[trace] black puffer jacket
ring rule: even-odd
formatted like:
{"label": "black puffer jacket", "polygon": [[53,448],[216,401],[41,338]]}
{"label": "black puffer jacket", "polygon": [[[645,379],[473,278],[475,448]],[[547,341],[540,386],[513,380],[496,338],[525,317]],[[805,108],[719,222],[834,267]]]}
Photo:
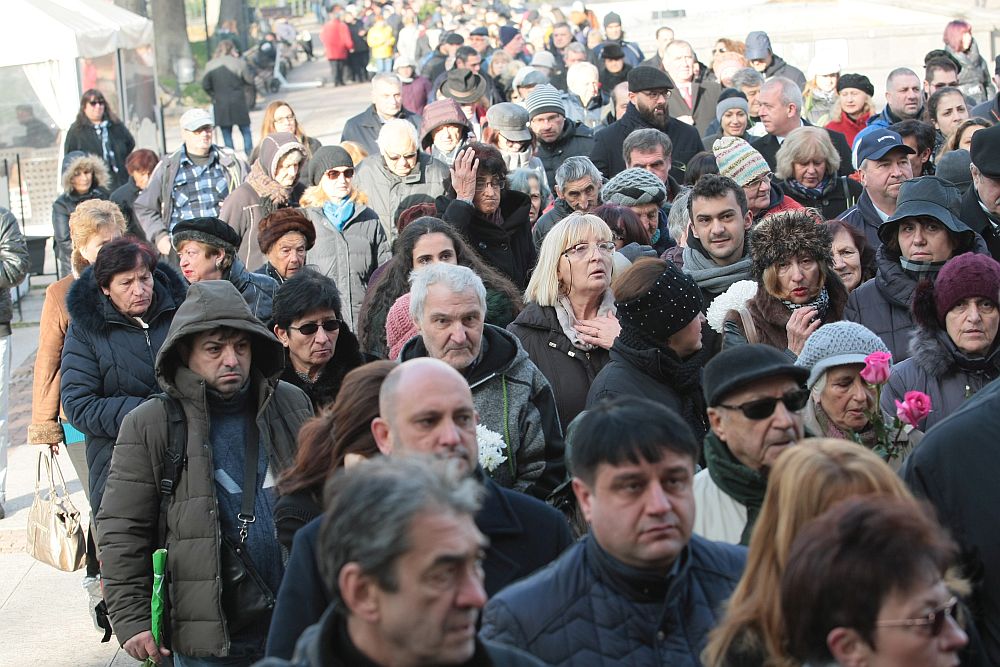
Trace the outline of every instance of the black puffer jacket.
{"label": "black puffer jacket", "polygon": [[483,260],[509,279],[521,290],[525,289],[536,260],[535,246],[532,237],[529,215],[531,203],[528,195],[512,190],[504,190],[501,197],[499,210],[503,221],[499,225],[484,216],[469,203],[455,199],[438,198],[436,204],[443,220],[453,225],[466,239]]}
{"label": "black puffer jacket", "polygon": [[161,261],[154,271],[154,299],[143,320],[149,328],[143,329],[138,322],[122,315],[98,287],[91,268],[86,270],[70,289],[67,300],[71,321],[62,351],[60,394],[68,421],[86,435],[86,452],[89,471],[89,496],[94,513],[99,509],[110,465],[113,447],[124,417],[151,395],[160,391],[154,371],[156,355],[164,341],[176,310],[185,299],[186,285],[171,267]]}
{"label": "black puffer jacket", "polygon": [[[915,325],[910,308],[917,279],[903,270],[898,258],[889,257],[884,246],[880,246],[876,252],[877,273],[875,277],[865,282],[850,293],[843,316],[844,320],[860,323],[878,335],[890,350],[894,363],[899,363],[910,356],[910,339],[915,329]],[[982,238],[976,234],[973,252],[987,254],[986,246]]]}
{"label": "black puffer jacket", "polygon": [[610,360],[609,351],[602,348],[585,351],[574,346],[561,327],[554,307],[530,303],[506,329],[518,338],[530,358],[550,383],[555,399],[562,428],[565,433],[568,424],[586,407],[587,394],[595,378]]}
{"label": "black puffer jacket", "polygon": [[742,547],[711,542],[695,535],[681,553],[675,572],[665,577],[653,577],[614,560],[589,535],[567,550],[553,565],[501,591],[489,601],[484,611],[481,637],[523,649],[554,667],[607,667],[668,665],[683,667],[701,666],[700,657],[709,633],[722,617],[724,602],[729,598],[745,566],[746,550]]}
{"label": "black puffer jacket", "polygon": [[913,333],[910,345],[911,357],[893,366],[890,378],[881,395],[881,409],[890,417],[896,415],[895,400],[902,401],[907,391],[921,391],[931,398],[932,411],[918,427],[925,432],[956,410],[970,397],[1000,375],[1000,349],[997,345],[984,357],[970,357],[959,350],[944,330],[933,330],[920,326]]}
{"label": "black puffer jacket", "polygon": [[580,122],[566,118],[561,135],[553,143],[545,143],[538,140],[535,154],[541,161],[545,169],[547,179],[550,190],[555,191],[555,173],[558,168],[567,158],[577,156],[590,157],[594,147],[594,134],[593,130]]}

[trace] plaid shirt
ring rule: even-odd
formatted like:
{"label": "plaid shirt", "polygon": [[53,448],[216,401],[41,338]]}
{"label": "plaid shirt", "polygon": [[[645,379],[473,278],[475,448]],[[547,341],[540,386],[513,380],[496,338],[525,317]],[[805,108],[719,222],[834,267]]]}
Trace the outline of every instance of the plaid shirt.
{"label": "plaid shirt", "polygon": [[188,156],[185,148],[180,159],[179,167],[173,185],[173,203],[169,227],[171,231],[178,221],[201,217],[217,217],[222,203],[229,193],[229,187],[225,168],[220,164],[218,150],[213,146],[211,150],[211,159],[203,166],[196,165]]}

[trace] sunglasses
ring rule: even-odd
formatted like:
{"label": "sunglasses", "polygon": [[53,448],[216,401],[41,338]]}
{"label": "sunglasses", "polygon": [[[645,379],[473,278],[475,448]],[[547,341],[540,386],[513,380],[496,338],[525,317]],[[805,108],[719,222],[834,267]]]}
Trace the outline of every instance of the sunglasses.
{"label": "sunglasses", "polygon": [[754,400],[738,405],[729,405],[721,404],[717,407],[733,410],[740,410],[747,419],[758,421],[768,418],[774,413],[776,406],[779,401],[791,412],[797,412],[805,407],[809,398],[809,391],[805,389],[790,391],[778,398],[770,397]]}
{"label": "sunglasses", "polygon": [[331,333],[339,330],[341,326],[342,322],[336,319],[330,319],[320,323],[314,322],[309,322],[299,327],[295,327],[289,326],[289,328],[297,331],[303,335],[310,336],[316,334],[321,326],[326,332]]}
{"label": "sunglasses", "polygon": [[947,618],[955,619],[955,612],[958,602],[957,597],[953,597],[943,605],[935,609],[922,617],[908,619],[881,621],[876,622],[876,627],[927,627],[932,637],[939,636],[944,629]]}
{"label": "sunglasses", "polygon": [[86,104],[90,106],[105,106],[106,102],[100,99],[91,99],[86,101]]}
{"label": "sunglasses", "polygon": [[341,170],[335,169],[331,169],[325,172],[326,177],[332,180],[336,180],[342,176],[346,179],[353,179],[355,171],[353,168],[346,168]]}

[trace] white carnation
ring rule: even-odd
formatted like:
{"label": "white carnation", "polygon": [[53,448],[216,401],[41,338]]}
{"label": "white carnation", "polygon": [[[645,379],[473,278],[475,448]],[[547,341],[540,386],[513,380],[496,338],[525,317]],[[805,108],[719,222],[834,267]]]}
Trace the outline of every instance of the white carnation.
{"label": "white carnation", "polygon": [[494,471],[499,465],[505,462],[508,458],[503,454],[506,446],[501,435],[480,424],[476,427],[477,440],[479,453],[479,462],[481,466],[485,471],[490,472]]}

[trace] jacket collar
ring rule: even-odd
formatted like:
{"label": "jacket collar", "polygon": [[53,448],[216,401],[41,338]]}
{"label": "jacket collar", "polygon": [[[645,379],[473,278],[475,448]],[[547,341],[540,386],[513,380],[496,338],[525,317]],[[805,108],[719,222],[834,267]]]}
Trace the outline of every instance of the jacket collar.
{"label": "jacket collar", "polygon": [[[468,383],[473,390],[479,385],[508,370],[515,362],[520,354],[524,354],[515,336],[505,330],[490,324],[484,324],[483,339],[483,345],[485,349],[471,371],[466,377]],[[400,354],[400,361],[430,356],[421,336],[417,335],[405,344]]]}
{"label": "jacket collar", "polygon": [[513,509],[506,495],[514,492],[504,489],[498,485],[483,472],[478,466],[474,475],[485,487],[485,494],[481,508],[475,517],[475,522],[480,531],[488,537],[504,535],[521,535],[524,531],[523,524]]}
{"label": "jacket collar", "polygon": [[592,533],[583,538],[587,557],[598,578],[629,599],[638,602],[667,602],[677,589],[677,584],[687,572],[690,564],[690,544],[685,546],[667,573],[636,568],[621,562],[602,548]]}
{"label": "jacket collar", "polygon": [[[105,331],[113,325],[140,326],[134,320],[127,318],[117,311],[109,299],[98,286],[93,274],[93,267],[88,267],[72,285],[67,297],[67,309],[73,320],[86,329],[92,331]],[[170,266],[163,262],[159,262],[154,269],[154,295],[153,302],[143,319],[146,324],[151,324],[163,313],[176,310],[185,299],[187,287],[183,280]]]}

